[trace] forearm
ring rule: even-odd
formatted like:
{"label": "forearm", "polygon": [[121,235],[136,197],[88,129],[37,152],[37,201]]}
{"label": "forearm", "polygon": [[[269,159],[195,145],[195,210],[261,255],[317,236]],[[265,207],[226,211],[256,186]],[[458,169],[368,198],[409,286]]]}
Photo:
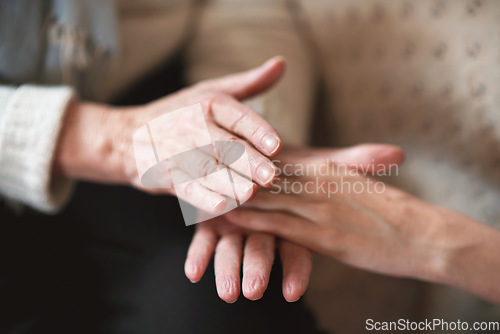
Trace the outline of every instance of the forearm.
{"label": "forearm", "polygon": [[[497,280],[500,275],[500,231],[457,212],[425,202],[397,189],[387,186],[384,192],[345,193],[337,192],[334,200],[319,193],[303,191],[292,194],[282,191],[260,192],[245,208],[228,212],[225,217],[231,222],[244,227],[277,235],[352,266],[387,275],[411,278],[453,286],[495,303],[500,303],[500,287]],[[292,183],[300,182],[304,185],[312,179],[301,176],[297,177],[289,176],[288,181]],[[317,176],[316,182],[340,182],[332,177],[321,178]],[[360,182],[364,178],[352,178],[352,182]]]}
{"label": "forearm", "polygon": [[[445,218],[454,222],[447,227],[451,227],[455,230],[450,232],[450,229],[443,229],[442,240],[451,240],[448,244],[449,248],[443,251],[440,258],[441,265],[436,266],[437,270],[434,273],[432,280],[461,289],[497,304],[500,303],[500,285],[497,283],[500,276],[500,231],[487,225],[474,220],[470,218],[446,209]],[[449,234],[453,235],[454,241],[447,237]]]}
{"label": "forearm", "polygon": [[449,278],[450,284],[462,289],[468,291],[494,303],[500,304],[500,286],[499,282],[500,274],[500,231],[483,224],[475,223],[469,234],[470,244],[468,247],[456,252],[450,260],[451,274]]}

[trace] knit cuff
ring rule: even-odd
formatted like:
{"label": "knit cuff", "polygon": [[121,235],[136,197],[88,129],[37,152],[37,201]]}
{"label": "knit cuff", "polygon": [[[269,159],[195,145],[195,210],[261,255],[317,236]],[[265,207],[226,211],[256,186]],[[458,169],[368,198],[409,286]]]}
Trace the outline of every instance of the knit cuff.
{"label": "knit cuff", "polygon": [[2,112],[2,120],[0,124],[0,192],[3,197],[25,204],[46,213],[55,213],[66,203],[70,196],[74,183],[68,179],[52,176],[52,164],[56,148],[57,140],[63,120],[64,113],[74,95],[72,89],[68,87],[44,87],[24,85],[14,91]]}

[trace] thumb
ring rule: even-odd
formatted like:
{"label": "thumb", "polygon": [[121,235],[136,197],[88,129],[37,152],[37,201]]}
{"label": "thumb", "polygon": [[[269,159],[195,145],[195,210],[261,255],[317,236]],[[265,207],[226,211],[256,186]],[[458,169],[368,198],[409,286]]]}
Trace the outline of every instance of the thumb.
{"label": "thumb", "polygon": [[202,84],[207,86],[212,90],[216,90],[232,96],[239,100],[247,99],[265,91],[274,85],[282,75],[285,69],[285,61],[283,57],[278,56],[273,58],[272,58],[260,66],[250,70],[216,79],[206,81]]}
{"label": "thumb", "polygon": [[404,152],[401,148],[393,145],[379,144],[363,144],[350,147],[333,150],[323,150],[316,153],[330,159],[334,164],[342,164],[361,171],[372,174],[381,171],[385,171],[404,162],[405,157]]}
{"label": "thumb", "polygon": [[298,161],[302,162],[319,163],[330,162],[338,165],[342,165],[362,171],[366,173],[371,174],[381,171],[386,171],[392,167],[399,165],[404,162],[404,153],[402,149],[394,145],[380,144],[363,144],[345,148],[337,149],[324,148],[316,149],[301,147],[289,147],[280,156],[280,162],[287,163],[293,163]]}

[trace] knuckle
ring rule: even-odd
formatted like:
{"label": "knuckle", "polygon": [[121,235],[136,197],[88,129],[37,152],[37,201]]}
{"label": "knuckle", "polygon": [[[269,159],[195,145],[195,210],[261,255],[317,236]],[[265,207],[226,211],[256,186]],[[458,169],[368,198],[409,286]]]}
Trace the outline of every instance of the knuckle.
{"label": "knuckle", "polygon": [[212,105],[216,103],[223,103],[224,99],[226,98],[225,94],[219,93],[221,92],[217,92],[211,91],[213,92],[208,92],[205,97],[206,100]]}
{"label": "knuckle", "polygon": [[316,203],[313,203],[313,211],[321,223],[326,221],[326,223],[330,219],[332,215],[330,211],[331,209],[331,204],[327,202],[320,202]]}
{"label": "knuckle", "polygon": [[245,251],[247,252],[245,253],[257,254],[255,253],[260,254],[264,253],[268,250],[267,249],[264,243],[260,242],[253,242],[251,243],[247,243]]}
{"label": "knuckle", "polygon": [[217,105],[224,104],[225,95],[219,92],[213,91],[207,91],[204,95],[202,101],[203,99],[203,103],[205,106],[205,108],[209,114],[213,114],[213,108]]}
{"label": "knuckle", "polygon": [[249,150],[248,155],[249,164],[255,169],[253,170],[257,170],[258,167],[263,164],[269,164],[272,162],[271,161],[260,153],[260,152],[252,150]]}
{"label": "knuckle", "polygon": [[256,140],[261,138],[259,137],[262,137],[260,133],[261,127],[256,125],[254,125],[256,126],[252,129],[249,137],[251,137],[248,139],[252,139]]}
{"label": "knuckle", "polygon": [[200,174],[204,177],[206,177],[210,175],[216,171],[217,169],[217,164],[215,160],[213,159],[206,159],[201,162],[199,167],[200,169]]}
{"label": "knuckle", "polygon": [[236,219],[236,221],[247,225],[251,223],[251,215],[246,214],[246,212],[244,211],[240,211]]}
{"label": "knuckle", "polygon": [[272,213],[272,212],[260,214],[261,215],[257,216],[251,211],[247,213],[250,221],[249,225],[256,227],[254,228],[252,227],[253,230],[272,235],[278,235],[278,229],[283,227],[285,222],[281,216],[281,213]]}
{"label": "knuckle", "polygon": [[243,221],[255,227],[260,221],[257,217],[250,212],[246,211],[242,211],[239,215],[241,216]]}
{"label": "knuckle", "polygon": [[234,144],[236,142],[237,142],[241,141],[237,138],[233,136],[232,136],[228,138],[228,139],[221,142],[219,147],[218,148],[218,157],[219,161],[225,162],[233,160],[231,158],[236,155]]}
{"label": "knuckle", "polygon": [[[244,122],[251,114],[251,109],[247,107],[243,107],[245,108],[238,108],[236,112],[235,111],[236,116],[235,120],[232,123],[228,129],[232,132],[238,131],[237,130],[240,125],[240,124],[244,124]],[[258,127],[251,132],[253,133],[257,131]],[[248,139],[253,138],[250,135]]]}
{"label": "knuckle", "polygon": [[325,245],[330,248],[335,258],[340,259],[346,256],[346,235],[340,229],[336,228],[330,228],[323,232],[319,237],[323,245]]}
{"label": "knuckle", "polygon": [[196,185],[195,181],[191,181],[186,184],[184,188],[184,192],[187,197],[192,197],[195,191],[195,185]]}
{"label": "knuckle", "polygon": [[217,244],[216,253],[223,253],[231,250],[232,246],[234,246],[238,245],[240,240],[241,240],[241,234],[237,233],[233,233],[225,235],[225,238],[221,239]]}

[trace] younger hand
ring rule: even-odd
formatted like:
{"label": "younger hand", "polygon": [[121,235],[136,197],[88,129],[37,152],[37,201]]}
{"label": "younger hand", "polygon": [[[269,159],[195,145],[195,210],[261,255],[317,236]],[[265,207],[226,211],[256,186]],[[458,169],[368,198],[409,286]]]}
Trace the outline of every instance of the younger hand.
{"label": "younger hand", "polygon": [[[277,241],[283,268],[283,295],[287,301],[297,301],[305,291],[308,285],[311,268],[311,256],[308,250],[298,245],[282,239],[275,239],[276,230],[273,234],[261,233],[231,224],[223,217],[218,217],[209,221],[198,224],[190,247],[185,265],[186,276],[193,282],[197,282],[203,275],[210,259],[215,251],[215,269],[217,290],[220,297],[227,302],[233,302],[238,298],[240,291],[240,273],[241,263],[243,259],[243,293],[246,298],[253,300],[261,298],[267,286],[274,257],[274,248]],[[354,169],[361,169],[375,172],[392,164],[399,164],[403,159],[403,152],[398,148],[386,145],[362,145],[344,149],[329,149],[289,148],[276,160],[279,168],[287,169],[287,164],[298,166],[306,161],[326,160],[347,164]],[[262,213],[256,212],[257,218]],[[300,206],[300,202],[293,205]]]}
{"label": "younger hand", "polygon": [[[227,213],[225,217],[232,223],[261,232],[270,233],[291,241],[355,267],[393,276],[408,277],[446,284],[463,289],[493,302],[500,303],[500,289],[498,283],[500,272],[500,234],[498,230],[451,210],[424,202],[402,191],[384,184],[377,186],[375,180],[351,171],[337,169],[333,164],[327,175],[291,175],[276,184],[283,186],[284,181],[295,185],[296,193],[272,193],[273,190],[259,192],[256,197],[242,208]],[[331,194],[308,192],[305,184],[312,182],[331,182],[338,185],[343,184],[344,190]],[[324,159],[303,160],[302,163],[322,164]]]}

